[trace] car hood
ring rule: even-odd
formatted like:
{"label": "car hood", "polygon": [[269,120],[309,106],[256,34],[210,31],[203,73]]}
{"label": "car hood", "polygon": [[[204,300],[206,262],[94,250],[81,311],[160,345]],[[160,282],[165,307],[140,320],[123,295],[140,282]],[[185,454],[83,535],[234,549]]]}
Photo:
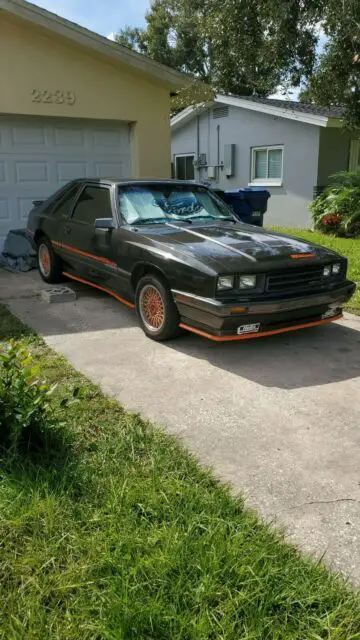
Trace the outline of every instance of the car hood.
{"label": "car hood", "polygon": [[153,225],[147,229],[141,228],[141,233],[159,247],[159,245],[168,251],[193,257],[218,271],[229,272],[245,269],[247,271],[280,267],[288,264],[292,266],[300,264],[301,258],[293,257],[308,254],[314,254],[305,261],[317,262],[336,257],[335,253],[325,248],[296,238],[253,226],[230,222],[219,222],[202,224],[198,223],[190,225],[171,223],[157,226]]}

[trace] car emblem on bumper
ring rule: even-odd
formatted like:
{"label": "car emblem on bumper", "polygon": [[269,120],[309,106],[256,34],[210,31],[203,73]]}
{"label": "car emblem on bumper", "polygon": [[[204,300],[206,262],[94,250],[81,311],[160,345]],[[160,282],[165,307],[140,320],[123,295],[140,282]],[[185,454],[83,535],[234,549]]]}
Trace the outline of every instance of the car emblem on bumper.
{"label": "car emblem on bumper", "polygon": [[239,335],[247,333],[255,333],[259,331],[260,327],[260,323],[254,323],[252,324],[248,324],[242,325],[237,328],[237,334]]}

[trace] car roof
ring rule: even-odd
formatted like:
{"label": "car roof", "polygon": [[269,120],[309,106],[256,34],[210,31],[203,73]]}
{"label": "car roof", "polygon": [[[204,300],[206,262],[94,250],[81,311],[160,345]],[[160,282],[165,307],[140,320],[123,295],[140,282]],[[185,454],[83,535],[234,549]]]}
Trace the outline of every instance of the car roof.
{"label": "car roof", "polygon": [[146,178],[138,179],[123,179],[108,177],[84,177],[82,178],[78,178],[70,182],[73,184],[76,183],[93,183],[117,185],[126,185],[130,184],[135,185],[137,184],[142,185],[148,184],[169,185],[188,185],[207,186],[193,181],[170,179],[155,179],[151,178],[145,179]]}

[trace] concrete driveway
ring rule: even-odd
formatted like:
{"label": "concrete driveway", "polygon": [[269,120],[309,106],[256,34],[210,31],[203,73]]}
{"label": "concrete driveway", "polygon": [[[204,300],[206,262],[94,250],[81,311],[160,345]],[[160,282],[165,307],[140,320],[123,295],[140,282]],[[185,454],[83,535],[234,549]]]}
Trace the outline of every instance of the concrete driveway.
{"label": "concrete driveway", "polygon": [[319,557],[324,554],[328,564],[360,584],[360,321],[352,315],[333,325],[241,343],[217,344],[191,335],[166,343],[158,344],[147,339],[138,327],[134,313],[107,296],[87,288],[79,288],[77,302],[51,305],[41,302],[37,296],[43,286],[36,273],[15,276],[0,270],[0,296],[15,314],[43,335],[48,344],[63,354],[79,369],[113,395],[128,409],[138,411],[182,439],[204,464],[212,466],[216,474],[246,495],[249,504],[265,518],[284,525],[290,538],[307,552]]}

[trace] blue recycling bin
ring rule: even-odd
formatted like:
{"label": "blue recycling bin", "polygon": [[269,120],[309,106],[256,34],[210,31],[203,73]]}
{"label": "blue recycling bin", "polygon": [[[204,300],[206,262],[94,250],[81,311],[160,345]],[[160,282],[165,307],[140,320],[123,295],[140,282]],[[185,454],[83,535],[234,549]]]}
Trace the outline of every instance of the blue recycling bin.
{"label": "blue recycling bin", "polygon": [[226,203],[232,208],[235,215],[238,219],[245,223],[258,226],[263,226],[263,217],[267,210],[267,205],[270,194],[267,190],[260,187],[249,187],[224,191],[223,192],[217,191],[218,195],[223,198]]}

